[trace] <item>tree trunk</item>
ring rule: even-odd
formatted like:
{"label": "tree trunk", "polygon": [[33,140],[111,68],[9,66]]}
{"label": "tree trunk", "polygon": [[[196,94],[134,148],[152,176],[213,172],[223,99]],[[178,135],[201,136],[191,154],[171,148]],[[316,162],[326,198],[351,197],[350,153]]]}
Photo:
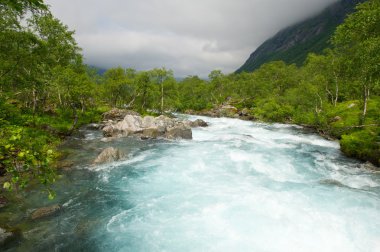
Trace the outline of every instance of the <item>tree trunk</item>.
{"label": "tree trunk", "polygon": [[83,100],[80,101],[81,105],[81,112],[83,113],[85,110],[85,101]]}
{"label": "tree trunk", "polygon": [[339,91],[338,78],[334,70],[335,82],[335,94],[334,107],[338,106],[337,105],[337,103]]}
{"label": "tree trunk", "polygon": [[[136,98],[136,94],[131,101],[130,101],[126,107],[129,108],[132,106]],[[138,93],[137,97],[139,95]]]}
{"label": "tree trunk", "polygon": [[35,87],[34,85],[32,93],[33,97],[33,113],[35,113],[37,105],[37,96]]}
{"label": "tree trunk", "polygon": [[68,133],[70,135],[72,134],[77,124],[78,120],[78,115],[75,107],[72,103],[71,105],[73,110],[73,115],[74,119],[73,124],[70,129]]}
{"label": "tree trunk", "polygon": [[333,56],[332,62],[332,66],[330,67],[332,67],[335,83],[335,91],[334,104],[333,102],[335,108],[337,106],[337,102],[339,93],[338,76],[335,70],[335,57]]}
{"label": "tree trunk", "polygon": [[143,99],[142,97],[143,103],[142,101],[141,109],[144,110],[145,109],[146,99],[146,92],[144,89],[143,95]]}
{"label": "tree trunk", "polygon": [[369,92],[370,92],[368,84],[364,84],[363,87],[363,109],[362,114],[360,118],[359,125],[363,125],[365,123],[365,119],[367,112],[368,103],[369,97]]}
{"label": "tree trunk", "polygon": [[327,93],[329,98],[331,98],[331,104],[334,104],[334,96],[329,89],[328,90],[327,83],[325,89]]}
{"label": "tree trunk", "polygon": [[59,90],[59,87],[58,89],[58,93],[59,103],[62,108],[62,101],[61,94]]}
{"label": "tree trunk", "polygon": [[364,102],[363,106],[364,104],[363,109],[363,119],[366,115],[367,111],[367,107],[369,96],[369,88],[367,84],[364,85],[363,96],[363,102]]}

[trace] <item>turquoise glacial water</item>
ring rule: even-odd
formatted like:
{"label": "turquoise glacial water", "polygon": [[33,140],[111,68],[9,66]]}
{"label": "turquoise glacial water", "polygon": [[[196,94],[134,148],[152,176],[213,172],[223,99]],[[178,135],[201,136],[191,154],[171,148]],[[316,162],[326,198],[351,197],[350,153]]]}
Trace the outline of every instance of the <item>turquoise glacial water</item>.
{"label": "turquoise glacial water", "polygon": [[[25,229],[23,243],[8,250],[13,251],[236,251],[380,251],[380,174],[363,168],[360,162],[346,158],[341,154],[338,143],[326,140],[314,134],[307,133],[297,126],[276,124],[272,125],[222,118],[189,117],[191,119],[202,118],[210,123],[210,127],[193,129],[193,140],[165,141],[144,141],[136,139],[122,139],[108,143],[100,142],[100,133],[85,131],[86,139],[71,140],[68,146],[77,150],[70,157],[76,164],[75,169],[65,173],[56,186],[58,196],[55,201],[63,205],[64,209],[58,216],[29,224]],[[127,160],[99,166],[89,165],[90,161],[106,146],[117,146],[130,155]],[[35,202],[49,204],[39,196],[30,196],[29,208],[37,207]]]}

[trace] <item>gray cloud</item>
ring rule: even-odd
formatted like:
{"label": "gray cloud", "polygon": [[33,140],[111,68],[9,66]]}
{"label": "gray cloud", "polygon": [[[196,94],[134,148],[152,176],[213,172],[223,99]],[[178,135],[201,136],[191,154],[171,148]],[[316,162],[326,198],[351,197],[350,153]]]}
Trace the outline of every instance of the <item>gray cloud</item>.
{"label": "gray cloud", "polygon": [[281,29],[317,13],[336,0],[236,0],[232,1],[212,0],[194,0],[190,1],[170,0],[110,0],[106,1],[92,0],[48,0],[47,2],[51,7],[53,14],[75,31],[77,41],[82,48],[86,63],[106,68],[119,66],[130,67],[140,70],[145,70],[157,67],[165,67],[174,70],[176,76],[196,75],[205,76],[213,69],[220,69],[226,73],[232,72],[242,65],[249,55],[253,51],[264,41]]}

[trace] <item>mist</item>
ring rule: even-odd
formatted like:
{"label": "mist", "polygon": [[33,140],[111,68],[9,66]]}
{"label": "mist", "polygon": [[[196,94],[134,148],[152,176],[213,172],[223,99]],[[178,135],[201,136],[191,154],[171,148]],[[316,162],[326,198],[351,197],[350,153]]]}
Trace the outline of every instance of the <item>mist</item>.
{"label": "mist", "polygon": [[252,52],[267,39],[276,34],[279,30],[317,14],[337,0],[237,0],[233,1],[203,0],[184,1],[164,0],[126,0],[113,0],[105,1],[83,0],[79,1],[69,0],[47,0],[54,15],[76,32],[75,37],[79,45],[83,50],[86,63],[102,68],[108,68],[120,66],[144,70],[160,67],[165,67],[174,71],[175,75],[181,77],[191,75],[207,76],[209,72],[215,69],[219,69],[226,73],[232,72],[242,65]]}

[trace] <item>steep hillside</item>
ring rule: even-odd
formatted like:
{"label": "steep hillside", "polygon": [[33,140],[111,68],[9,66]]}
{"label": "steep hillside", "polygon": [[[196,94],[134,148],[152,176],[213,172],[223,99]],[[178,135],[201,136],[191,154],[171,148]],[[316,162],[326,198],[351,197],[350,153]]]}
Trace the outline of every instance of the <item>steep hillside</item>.
{"label": "steep hillside", "polygon": [[341,0],[325,9],[323,12],[316,16],[278,32],[275,36],[269,39],[262,44],[236,72],[251,72],[258,68],[263,64],[271,61],[280,60],[290,63],[294,63],[300,66],[304,61],[308,53],[312,52],[319,53],[329,46],[329,39],[338,25],[342,23],[345,17],[350,13],[354,11],[356,5],[360,2],[364,2],[364,0]]}

